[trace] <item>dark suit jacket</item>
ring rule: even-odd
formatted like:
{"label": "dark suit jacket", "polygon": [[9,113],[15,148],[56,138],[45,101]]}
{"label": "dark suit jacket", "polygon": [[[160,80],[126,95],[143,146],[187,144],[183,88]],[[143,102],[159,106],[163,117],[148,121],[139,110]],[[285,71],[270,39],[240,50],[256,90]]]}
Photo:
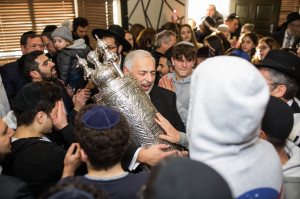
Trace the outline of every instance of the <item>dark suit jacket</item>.
{"label": "dark suit jacket", "polygon": [[290,107],[292,108],[294,115],[296,113],[300,113],[300,108],[295,100],[293,100],[293,102],[291,106]]}
{"label": "dark suit jacket", "polygon": [[282,30],[278,32],[275,32],[272,36],[278,43],[281,47],[282,46],[284,39],[284,37],[286,29]]}
{"label": "dark suit jacket", "polygon": [[[275,32],[272,36],[279,44],[281,47],[283,44],[284,38],[286,29],[282,30],[278,32]],[[295,38],[295,39],[292,45],[291,45],[294,49],[298,43],[299,45],[300,39],[300,38]]]}
{"label": "dark suit jacket", "polygon": [[2,81],[6,91],[9,103],[10,103],[10,107],[13,108],[13,100],[18,92],[22,87],[28,83],[24,76],[19,68],[18,64],[19,60],[16,61],[11,63],[10,63],[3,65],[5,66],[0,67],[0,72],[2,79]]}
{"label": "dark suit jacket", "polygon": [[[178,130],[178,131],[185,132],[185,127],[178,113],[176,106],[176,94],[173,92],[163,88],[154,85],[149,95],[153,104],[160,114],[161,113],[174,127],[174,128]],[[128,169],[128,167],[133,158],[134,154],[139,147],[140,146],[134,145],[136,144],[131,143],[126,151],[122,160],[122,165],[124,169]]]}
{"label": "dark suit jacket", "polygon": [[4,175],[0,175],[0,198],[5,199],[33,199],[28,187],[24,182],[16,178],[9,176]]}

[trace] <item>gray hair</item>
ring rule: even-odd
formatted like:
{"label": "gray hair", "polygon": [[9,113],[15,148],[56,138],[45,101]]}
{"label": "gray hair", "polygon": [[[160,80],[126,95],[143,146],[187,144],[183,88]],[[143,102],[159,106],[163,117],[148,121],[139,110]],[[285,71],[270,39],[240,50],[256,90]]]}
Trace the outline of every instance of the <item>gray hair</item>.
{"label": "gray hair", "polygon": [[151,57],[153,60],[155,64],[155,59],[153,57],[148,51],[142,50],[133,50],[135,51],[131,51],[126,57],[124,61],[124,65],[131,73],[135,59],[138,58]]}
{"label": "gray hair", "polygon": [[167,45],[170,41],[170,37],[172,36],[176,37],[177,35],[177,34],[170,30],[165,30],[157,34],[155,41],[156,43],[156,47],[159,48],[162,46],[162,43],[167,43]]}
{"label": "gray hair", "polygon": [[257,69],[262,70],[269,71],[270,75],[270,77],[269,77],[272,83],[272,87],[271,90],[273,90],[279,85],[285,85],[286,87],[286,91],[284,95],[283,96],[284,99],[289,100],[296,96],[296,95],[298,91],[299,87],[295,78],[289,76],[284,73],[278,71],[270,68],[268,67],[260,67]]}

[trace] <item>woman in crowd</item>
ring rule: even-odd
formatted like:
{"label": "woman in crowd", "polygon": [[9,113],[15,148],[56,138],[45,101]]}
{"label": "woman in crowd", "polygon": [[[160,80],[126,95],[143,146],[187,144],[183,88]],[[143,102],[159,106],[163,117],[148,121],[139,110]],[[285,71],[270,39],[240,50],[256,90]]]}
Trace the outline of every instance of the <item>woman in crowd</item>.
{"label": "woman in crowd", "polygon": [[134,46],[133,49],[137,49],[137,42],[136,44],[137,38],[142,30],[146,28],[142,25],[140,24],[135,24],[133,25],[132,25],[129,31],[132,35],[133,37],[134,42]]}
{"label": "woman in crowd", "polygon": [[152,48],[154,45],[156,35],[156,31],[152,28],[145,28],[139,35],[137,38],[137,43],[138,49],[142,49],[147,51],[150,52],[151,52]]}
{"label": "woman in crowd", "polygon": [[260,40],[256,49],[256,52],[254,57],[251,62],[254,64],[258,64],[264,59],[268,52],[272,49],[280,49],[280,45],[278,43],[274,38],[270,37],[264,37],[261,39]]}
{"label": "woman in crowd", "polygon": [[247,53],[250,59],[251,60],[255,53],[257,44],[258,42],[257,37],[255,33],[245,33],[242,38],[241,41],[241,42],[238,48],[239,49]]}
{"label": "woman in crowd", "polygon": [[236,44],[237,49],[241,43],[241,39],[243,38],[244,34],[249,33],[255,33],[255,25],[253,24],[248,23],[244,24],[241,28],[241,33],[237,43]]}
{"label": "woman in crowd", "polygon": [[216,35],[212,35],[205,37],[205,38],[203,42],[204,46],[208,47],[213,51],[215,56],[219,55],[223,55],[225,54],[224,47],[222,41],[220,37]]}
{"label": "woman in crowd", "polygon": [[196,39],[195,32],[194,32],[189,24],[184,24],[182,25],[181,25],[179,29],[179,33],[177,37],[177,42],[184,41],[186,41],[194,44],[195,48],[197,49],[202,46],[198,43]]}

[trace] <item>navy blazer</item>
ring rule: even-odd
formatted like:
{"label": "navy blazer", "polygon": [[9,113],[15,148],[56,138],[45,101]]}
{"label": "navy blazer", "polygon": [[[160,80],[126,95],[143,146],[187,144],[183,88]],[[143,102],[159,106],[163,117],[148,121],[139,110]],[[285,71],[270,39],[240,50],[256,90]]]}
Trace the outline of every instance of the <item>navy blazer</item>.
{"label": "navy blazer", "polygon": [[28,83],[18,65],[19,61],[18,59],[17,61],[10,63],[3,65],[5,66],[0,67],[0,72],[2,79],[3,84],[5,88],[9,103],[11,108],[13,108],[13,100],[21,88]]}

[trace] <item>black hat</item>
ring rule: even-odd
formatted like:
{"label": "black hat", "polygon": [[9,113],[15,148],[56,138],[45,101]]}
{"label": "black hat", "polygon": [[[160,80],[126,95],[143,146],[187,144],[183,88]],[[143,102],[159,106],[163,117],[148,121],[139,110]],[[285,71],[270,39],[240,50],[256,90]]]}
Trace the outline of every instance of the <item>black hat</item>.
{"label": "black hat", "polygon": [[159,170],[154,183],[154,198],[158,199],[169,198],[175,199],[202,198],[212,199],[217,198],[233,198],[229,187],[224,179],[214,170],[205,164],[197,161],[192,160],[188,158],[174,158],[168,162]]}
{"label": "black hat", "polygon": [[107,30],[103,29],[94,29],[92,32],[94,39],[96,34],[101,40],[104,36],[109,35],[113,35],[116,39],[123,47],[122,51],[125,52],[130,51],[132,47],[130,43],[125,39],[125,32],[123,28],[118,25],[114,24],[110,26],[109,27]]}
{"label": "black hat", "polygon": [[300,58],[286,51],[282,50],[270,50],[266,56],[261,63],[256,65],[257,66],[268,67],[286,74],[289,76],[294,78],[300,80]]}
{"label": "black hat", "polygon": [[31,83],[30,83],[21,88],[21,89],[17,94],[15,98],[15,101],[14,108],[19,111],[23,111],[34,110],[38,105],[42,98],[42,89],[38,82],[33,82]]}
{"label": "black hat", "polygon": [[291,22],[292,22],[296,20],[300,20],[300,14],[297,12],[293,12],[289,14],[288,15],[285,23],[283,23],[283,27],[284,26],[290,23]]}
{"label": "black hat", "polygon": [[262,128],[261,128],[266,134],[279,139],[286,140],[290,134],[293,127],[294,122],[293,111],[292,109],[287,103],[280,99],[272,96],[271,97],[267,106],[266,111],[264,117],[262,121]]}

